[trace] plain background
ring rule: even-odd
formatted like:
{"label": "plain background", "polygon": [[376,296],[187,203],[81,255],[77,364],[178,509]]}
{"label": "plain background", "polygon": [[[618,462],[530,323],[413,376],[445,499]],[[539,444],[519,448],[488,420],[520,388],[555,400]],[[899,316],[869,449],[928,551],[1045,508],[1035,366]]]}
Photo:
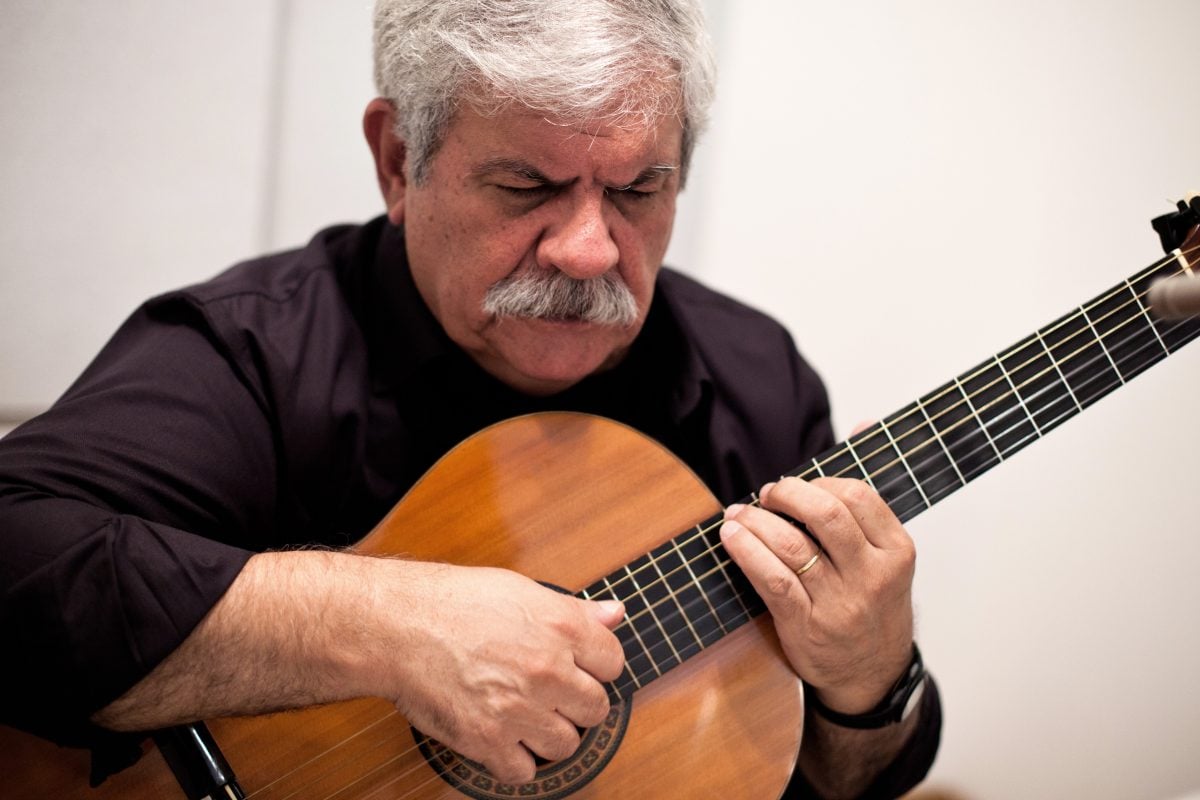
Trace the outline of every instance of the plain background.
{"label": "plain background", "polygon": [[[710,0],[721,69],[718,103],[682,203],[669,262],[781,318],[829,384],[840,436],[859,420],[882,417],[1155,260],[1160,250],[1147,221],[1200,182],[1200,120],[1194,50],[1200,7],[1196,0],[945,0],[817,2]],[[203,6],[156,0],[4,0],[0,38],[0,417],[17,421],[51,404],[133,306],[150,294],[207,277],[240,258],[301,243],[326,223],[369,219],[381,210],[359,117],[370,96],[370,2],[212,0]],[[1200,789],[1200,596],[1196,477],[1200,346],[1185,350],[908,525],[919,549],[916,595],[920,643],[945,695],[944,743],[929,783],[974,798],[1171,798]]]}

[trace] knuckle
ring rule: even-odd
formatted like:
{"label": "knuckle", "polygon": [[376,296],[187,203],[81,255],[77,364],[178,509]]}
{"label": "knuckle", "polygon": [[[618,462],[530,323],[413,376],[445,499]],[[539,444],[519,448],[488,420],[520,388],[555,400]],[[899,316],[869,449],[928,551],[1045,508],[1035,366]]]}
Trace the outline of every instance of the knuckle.
{"label": "knuckle", "polygon": [[791,598],[795,589],[796,579],[794,573],[774,570],[764,576],[763,584],[766,595],[763,600],[787,600]]}
{"label": "knuckle", "polygon": [[603,689],[598,686],[596,691],[590,699],[590,707],[586,709],[584,716],[580,721],[583,726],[588,727],[594,726],[600,724],[608,715],[610,708],[609,700]]}
{"label": "knuckle", "polygon": [[525,665],[526,673],[533,682],[538,683],[543,682],[554,677],[560,671],[558,666],[559,660],[550,651],[538,651],[528,655]]}
{"label": "knuckle", "polygon": [[778,556],[786,563],[803,563],[810,554],[812,547],[805,535],[797,531],[794,535],[786,538],[778,544]]}
{"label": "knuckle", "polygon": [[857,479],[850,479],[842,487],[843,498],[850,504],[862,505],[874,502],[877,494],[871,486],[863,480]]}
{"label": "knuckle", "polygon": [[816,502],[813,514],[813,523],[818,527],[829,527],[837,524],[845,513],[845,507],[833,497],[826,497]]}
{"label": "knuckle", "polygon": [[613,634],[605,648],[604,661],[601,667],[601,674],[595,676],[602,681],[612,681],[619,677],[625,665],[625,654],[619,640]]}
{"label": "knuckle", "polygon": [[564,730],[548,743],[547,752],[540,754],[547,758],[553,760],[561,760],[570,757],[579,747],[581,739],[576,731],[568,726],[564,726]]}

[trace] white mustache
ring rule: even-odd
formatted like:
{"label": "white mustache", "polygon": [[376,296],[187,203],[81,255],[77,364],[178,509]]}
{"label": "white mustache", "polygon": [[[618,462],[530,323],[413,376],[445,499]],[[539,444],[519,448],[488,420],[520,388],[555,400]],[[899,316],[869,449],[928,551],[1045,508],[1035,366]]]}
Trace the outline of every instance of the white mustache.
{"label": "white mustache", "polygon": [[495,316],[556,321],[579,321],[602,325],[627,326],[636,322],[638,315],[637,303],[632,292],[620,278],[611,273],[590,279],[577,279],[557,270],[550,271],[534,270],[515,277],[505,278],[489,288],[482,303],[484,311]]}

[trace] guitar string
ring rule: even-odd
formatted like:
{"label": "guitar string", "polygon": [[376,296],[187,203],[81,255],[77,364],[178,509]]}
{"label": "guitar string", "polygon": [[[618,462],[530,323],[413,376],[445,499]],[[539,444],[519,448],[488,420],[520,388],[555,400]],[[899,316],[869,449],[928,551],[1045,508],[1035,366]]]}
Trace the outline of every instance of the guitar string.
{"label": "guitar string", "polygon": [[[948,426],[939,433],[933,423],[964,404],[969,404],[969,400],[977,398],[984,392],[1005,379],[1002,375],[969,394],[964,393],[964,399],[958,401],[935,414],[929,416],[929,427],[939,436],[949,433],[965,423],[975,421],[979,411],[985,410],[1001,400],[1007,400],[1014,396],[1021,397],[1017,392],[1007,392],[963,419]],[[1098,298],[1086,307],[1082,307],[1053,327],[1047,330],[1047,334],[1059,329],[1065,324],[1079,320],[1085,308],[1093,309],[1110,299],[1115,295],[1126,291],[1126,286],[1118,286],[1102,297]],[[1110,334],[1118,328],[1140,318],[1142,314],[1141,307],[1137,302],[1147,294],[1144,292],[1093,321],[1099,324],[1112,315],[1132,304],[1137,306],[1137,311],[1119,325],[1109,330]],[[1169,257],[1148,268],[1128,282],[1140,281],[1174,261],[1174,257]],[[820,468],[828,465],[839,457],[854,456],[848,448],[844,448],[826,456],[823,461],[818,462],[818,472],[824,472]],[[1096,344],[1098,337],[1060,359],[1054,359],[1054,364],[1062,364],[1075,357],[1083,350]],[[989,363],[970,374],[962,376],[959,380],[964,384],[994,368],[994,364]],[[1026,348],[1035,346],[1035,340],[996,357],[1005,360],[1009,359]],[[955,384],[950,384],[938,394],[921,402],[922,405],[933,401],[958,388]],[[1008,373],[1016,372],[1041,358],[1046,354],[1040,351]],[[1088,328],[1081,328],[1054,345],[1054,349],[1058,349],[1075,337],[1085,332]],[[885,423],[893,425],[921,411],[920,406]],[[1018,388],[1022,388],[1041,377],[1054,368],[1052,365],[1026,380]],[[897,445],[905,438],[916,434],[925,426],[919,425],[896,438]],[[867,460],[891,446],[890,442],[863,456],[861,460]],[[931,443],[934,439],[927,439],[906,452],[913,452]],[[612,582],[614,588],[627,582],[628,578],[621,577]],[[681,546],[693,542],[699,533],[680,542]],[[869,431],[867,436],[859,436],[859,445],[876,432]],[[1196,252],[1200,247],[1195,247],[1188,250],[1189,255]],[[847,442],[851,447],[855,444],[852,436]],[[639,566],[635,573],[645,569],[647,565]],[[836,476],[847,475],[845,470],[838,472]],[[883,468],[889,468],[898,462],[894,461]]]}
{"label": "guitar string", "polygon": [[[336,790],[332,794],[326,795],[325,800],[331,800],[352,786],[387,768],[391,764],[400,759],[404,758],[419,748],[415,745],[402,752],[397,754],[368,771],[357,776],[354,781]],[[371,791],[371,795],[376,795],[381,791],[408,777],[415,771],[422,769],[421,762],[416,762],[408,770],[397,775],[391,776],[383,783]],[[427,785],[441,779],[439,775],[434,774],[426,774],[425,779],[419,783],[409,787],[407,792],[399,797],[408,797],[419,791]],[[701,640],[694,644],[689,644],[680,648],[681,654],[685,654],[684,660],[692,654],[688,651],[697,651],[707,646]],[[665,637],[660,643],[652,645],[646,652],[646,657],[652,661],[656,659],[654,651],[662,649],[666,642]],[[686,618],[688,608],[694,608],[699,605],[699,601],[691,601],[679,609]],[[668,622],[678,615],[674,610],[668,608],[667,613],[662,616],[662,622]],[[634,678],[635,682],[641,677],[652,678],[657,671],[647,670]],[[736,601],[735,597],[718,604],[718,608],[723,608]],[[1085,364],[1092,363],[1098,363],[1103,357],[1096,357],[1088,360]],[[665,598],[656,603],[660,606],[664,605],[669,606],[670,602]],[[1015,411],[1016,407],[1008,409],[997,420]],[[989,445],[982,445],[974,451],[986,450]],[[709,554],[716,554],[716,546],[709,550]],[[285,800],[294,796],[299,790],[282,799]],[[1027,420],[1021,419],[1018,425],[1024,425]],[[715,568],[710,570],[706,575],[716,572]],[[372,749],[382,746],[382,743],[377,743]],[[1076,369],[1070,374],[1075,375],[1080,370]],[[1122,363],[1128,360],[1128,356],[1121,359]],[[1030,397],[1031,402],[1036,399],[1036,395]],[[1010,426],[1009,431],[1014,430],[1017,426]],[[744,615],[739,612],[734,619]],[[631,684],[626,683],[624,688],[628,689]],[[708,527],[709,532],[717,526]],[[877,475],[881,470],[872,474]],[[731,563],[727,558],[726,564]],[[677,599],[674,604],[678,605]],[[1039,411],[1044,410],[1043,406]],[[730,624],[734,624],[731,619]]]}
{"label": "guitar string", "polygon": [[[661,645],[654,645],[647,654],[649,658],[654,658],[654,654],[653,650],[656,648],[661,648]],[[399,780],[403,780],[404,775],[396,776],[392,777],[390,783],[393,783]],[[399,754],[394,758],[400,758],[409,752],[412,752],[413,748],[410,746],[409,750],[404,753]],[[652,676],[654,673],[647,672],[642,674],[643,678],[647,678],[647,676]],[[721,604],[721,608],[725,606],[729,603],[734,602],[733,600]],[[698,603],[694,602],[688,604],[689,607],[694,607]],[[378,771],[378,769],[382,769],[386,764],[379,766],[374,770],[371,771]],[[981,446],[976,450],[985,450],[987,446]],[[690,648],[685,648],[685,651],[689,649],[695,649],[695,645],[690,645]],[[433,776],[430,780],[438,780],[437,776]],[[745,616],[741,613],[738,613],[737,616]],[[419,765],[412,768],[415,769],[419,769]],[[1151,345],[1147,343],[1146,347],[1151,347]],[[673,617],[674,613],[672,609],[671,614]],[[669,619],[666,615],[664,619]],[[629,684],[626,684],[626,688],[628,688]],[[700,646],[704,646],[702,642]],[[337,791],[341,793],[341,789]],[[716,572],[714,570],[709,572]],[[1126,358],[1121,361],[1127,360]],[[1097,361],[1093,359],[1092,361]],[[726,560],[726,565],[728,562]],[[334,796],[333,794],[329,796]],[[1012,410],[1014,409],[1009,409]],[[411,771],[413,770],[408,770]]]}
{"label": "guitar string", "polygon": [[[419,769],[421,764],[417,764],[406,773],[404,774],[392,777],[385,786],[393,784],[397,781],[402,780],[415,769]],[[368,775],[386,767],[387,763],[396,759],[401,758],[411,752],[414,748],[410,747],[409,750],[404,753],[398,755],[371,771]],[[652,659],[654,658],[653,649],[661,649],[661,645],[656,645],[651,648],[651,652],[647,653],[647,657]],[[722,607],[736,601],[736,597],[720,605]],[[426,783],[437,780],[439,778],[435,775],[427,779]],[[695,649],[695,645],[690,645],[684,648],[685,653],[690,649]],[[643,673],[642,677],[651,677],[652,673],[649,671]],[[664,620],[669,618],[675,616],[675,612],[671,611],[668,617],[664,617]],[[329,797],[333,797],[345,789],[340,789]],[[693,602],[688,604],[689,607],[694,607],[697,603]],[[701,649],[705,646],[703,642],[700,642],[699,645]],[[982,446],[976,449],[986,449],[986,446]],[[745,616],[739,612],[736,617]],[[625,684],[625,688],[629,688],[629,684]],[[686,610],[681,609],[685,615],[686,614]],[[1123,362],[1128,359],[1126,358],[1121,360]],[[1096,361],[1098,359],[1092,359],[1092,361]],[[716,572],[714,570],[709,572]],[[1149,344],[1144,346],[1150,346]],[[377,793],[377,791],[372,793]]]}
{"label": "guitar string", "polygon": [[[719,567],[729,565],[733,562],[728,557],[717,555],[719,546],[713,543],[702,555],[712,556],[714,561]],[[618,690],[618,694],[636,684],[640,686],[639,682],[640,678],[648,678],[653,679],[654,673],[648,670],[634,677],[634,683],[625,682]],[[646,657],[652,660],[656,659],[654,651],[662,647],[658,645],[652,645],[646,653]],[[665,624],[670,623],[676,615],[673,610],[668,613],[663,615],[662,620]],[[692,644],[687,645],[683,650],[692,650],[703,649],[708,646],[704,642],[699,642],[699,647]],[[975,453],[985,451],[989,449],[990,445],[986,444],[981,444],[970,452]],[[1027,424],[1025,420],[1021,419],[1017,425],[1011,426],[1003,433],[1011,432],[1022,425]],[[707,535],[717,528],[721,523],[717,522],[702,531]],[[714,567],[698,579],[701,580],[716,573],[718,567]],[[687,609],[694,609],[700,606],[700,601],[690,601],[687,605]],[[736,597],[719,605],[718,608],[723,608],[730,603],[735,602]],[[1098,363],[1104,360],[1102,356],[1089,360],[1093,363]],[[1138,350],[1142,350],[1148,347],[1154,347],[1158,345],[1147,343]],[[1129,357],[1125,357],[1119,360],[1123,364],[1129,360]],[[1175,324],[1168,332],[1179,326]],[[1011,408],[1006,414],[1016,410]],[[944,469],[940,472],[946,473],[948,469]],[[685,608],[684,613],[689,613]],[[914,491],[910,489],[908,493]],[[1043,408],[1038,410],[1043,410],[1047,407]],[[703,614],[702,608],[700,613]]]}
{"label": "guitar string", "polygon": [[[1102,355],[1089,359],[1081,364],[1074,365],[1075,369],[1069,373],[1067,377],[1077,377],[1081,369],[1085,369],[1091,365],[1103,363],[1108,359]],[[684,544],[693,542],[697,539],[708,535],[723,523],[723,519],[719,519],[704,529],[697,525],[698,532],[692,535]],[[1028,418],[1022,416],[1012,425],[1000,432],[996,438],[999,438],[1018,429],[1028,423]],[[864,469],[864,477],[873,479],[888,469],[899,463],[899,458],[872,472],[867,473]],[[991,446],[989,443],[983,443],[958,457],[960,461],[972,455],[989,450]],[[1159,347],[1157,341],[1147,343],[1132,353],[1120,359],[1120,364],[1125,364],[1130,358],[1146,348],[1154,348]],[[878,490],[885,491],[899,484],[912,482],[908,477],[903,476],[899,479],[881,485]],[[713,544],[692,559],[693,564],[701,557],[710,556],[716,552],[717,546]],[[905,453],[906,457],[931,444],[934,440],[928,439]],[[997,422],[1010,414],[1020,414],[1020,407],[1014,406],[995,418]],[[856,464],[851,464],[832,477],[840,477],[852,474]],[[942,454],[935,451],[930,457],[921,462],[917,462],[917,466],[928,464],[933,460],[942,458]],[[953,470],[953,466],[941,468],[926,478],[947,474]],[[631,623],[646,612],[640,610],[627,619],[623,624]],[[1049,386],[1030,395],[1030,400],[1036,400],[1039,396],[1050,390]],[[945,429],[948,432],[958,425],[975,421],[971,418],[966,418]],[[669,578],[673,575],[679,573],[682,567],[676,567],[668,572],[665,577]],[[915,491],[915,486],[893,499],[893,503],[902,497]],[[700,580],[713,575],[715,570],[711,569],[706,573],[700,576]],[[756,497],[750,504],[760,506],[760,500]],[[1169,328],[1169,332],[1184,323],[1180,323]],[[719,562],[721,566],[729,565],[727,561]],[[1036,410],[1043,411],[1050,406],[1045,406]],[[1128,343],[1131,339],[1127,339],[1118,344]],[[1093,376],[1087,380],[1092,380],[1097,376]],[[665,599],[657,603],[666,603]],[[1006,398],[998,398],[996,402]],[[646,588],[650,588],[651,584],[647,584]],[[1071,355],[1078,355],[1078,351]],[[639,570],[646,568],[641,566]]]}
{"label": "guitar string", "polygon": [[[1094,346],[1096,342],[1088,342],[1063,358],[1052,363],[1031,376],[1019,385],[1013,385],[1013,391],[1001,395],[979,410],[985,410],[1001,402],[1010,401],[1014,395],[1019,402],[1001,413],[988,423],[968,418],[958,421],[962,423],[973,421],[978,422],[981,431],[1012,414],[1017,414],[1019,418],[1016,424],[1002,431],[991,439],[999,439],[1028,423],[1033,427],[1035,436],[1040,437],[1044,435],[1035,417],[1050,408],[1053,404],[1069,397],[1076,403],[1075,392],[1082,389],[1094,381],[1108,376],[1115,377],[1118,383],[1124,383],[1125,379],[1119,370],[1107,370],[1110,359],[1108,355],[1103,353],[1089,359],[1081,364],[1076,364],[1073,372],[1062,375],[1060,382],[1068,395],[1057,394],[1052,398],[1052,402],[1031,412],[1027,406],[1054,388],[1053,383],[1024,397],[1017,391],[1054,372],[1058,372],[1060,367],[1076,357],[1087,348]],[[934,442],[934,438],[928,438],[904,453],[897,447],[893,448],[891,442],[878,448],[871,454],[856,462],[868,479],[873,479],[885,472],[905,463],[910,455]],[[868,473],[862,463],[871,457],[890,449],[897,453],[897,457]],[[1148,348],[1158,351],[1161,347],[1164,358],[1171,353],[1155,332],[1155,339],[1149,339],[1129,355],[1133,356]],[[1106,368],[1105,372],[1092,375],[1079,382],[1073,390],[1067,378],[1076,377],[1085,369],[1098,364]],[[896,486],[899,483],[909,482],[915,484],[912,488],[894,498],[893,503],[917,490],[917,482],[913,474],[910,479],[903,476],[889,484],[883,484],[882,489]],[[1109,336],[1140,317],[1136,311],[1133,316],[1115,325],[1106,332],[1104,336]],[[1146,335],[1144,331],[1134,331],[1127,338],[1113,343],[1117,347],[1126,346],[1140,336]],[[1082,410],[1076,405],[1068,412],[1049,421],[1050,426]],[[863,440],[877,435],[881,431],[886,431],[886,419],[883,426],[876,430],[866,431]],[[918,429],[912,429],[894,440],[898,442],[906,436],[915,434]],[[934,473],[929,477],[935,477],[947,471],[944,469]],[[1122,364],[1129,360],[1129,356],[1121,359]],[[924,462],[919,462],[917,466],[928,463],[928,459]],[[1021,442],[1025,441],[1030,437],[1024,437]],[[947,427],[945,431],[950,431],[952,427]],[[1025,416],[1019,416],[1023,410]],[[847,474],[845,469],[840,474]],[[852,471],[852,466],[846,469]],[[989,385],[994,385],[998,380]]]}
{"label": "guitar string", "polygon": [[[1095,309],[1116,295],[1125,293],[1127,289],[1132,290],[1132,283],[1144,280],[1154,273],[1177,261],[1175,255],[1169,255],[1147,268],[1140,274],[1114,287],[1105,295],[1093,299],[1089,305],[1080,307],[1049,328],[1037,331],[1035,337],[1054,333],[1066,325],[1082,319],[1088,324],[1054,344],[1054,348],[1058,348],[1073,338],[1082,334],[1096,323],[1100,323],[1129,304],[1129,300],[1095,320],[1089,320],[1086,311]],[[993,357],[996,361],[1011,359],[1026,348],[1038,349],[1037,338]],[[961,383],[967,383],[993,369],[993,363],[986,362],[973,372],[958,378]],[[948,384],[942,391],[920,402],[926,403],[935,401],[956,390],[958,386]],[[1043,356],[1040,351],[1013,369],[1005,370],[1010,373],[1020,370]],[[970,397],[974,397],[1000,381],[1003,377],[997,378],[975,391]],[[892,424],[899,422],[916,413],[919,408],[892,419]],[[1200,251],[1200,244],[1180,253],[1186,257]],[[839,451],[820,463],[823,465],[837,457],[845,455],[845,451]],[[1135,303],[1149,293],[1145,292],[1140,294],[1134,293]],[[1183,273],[1183,267],[1174,273],[1165,277],[1174,277]],[[940,412],[944,413],[958,406],[962,400]],[[873,455],[886,448],[882,447],[867,456]],[[1136,312],[1132,319],[1139,317]]]}
{"label": "guitar string", "polygon": [[[676,616],[682,615],[686,618],[688,608],[695,607],[699,603],[696,601],[691,601],[684,605],[680,603],[673,593],[669,593],[667,597],[659,601],[649,602],[645,599],[644,592],[644,588],[637,593],[643,594],[643,601],[646,605],[645,609],[632,617],[629,617],[618,626],[618,629],[626,625],[632,626],[633,621],[638,618],[639,615],[643,615],[650,612],[652,608],[663,606],[667,606],[666,613],[663,617],[664,620],[669,620]],[[700,576],[695,579],[695,584],[699,584],[704,578],[714,575],[720,569],[725,566],[732,564],[731,560],[727,558],[722,562],[716,555],[718,547],[714,545],[708,548],[700,554],[701,556],[710,555],[714,555],[714,561],[717,565],[706,573]],[[685,567],[690,563],[697,563],[698,557],[683,561],[683,567],[678,567],[664,574],[661,569],[658,570],[662,578],[657,579],[648,584],[645,588],[649,588],[654,583],[664,583],[669,576],[677,572],[681,569]],[[1134,282],[1142,280],[1151,273],[1160,269],[1170,263],[1175,257],[1164,259],[1162,262],[1151,267],[1129,282]],[[1101,304],[1117,294],[1125,291],[1126,287],[1122,286],[1118,286],[1112,290],[1109,294],[1092,302],[1087,308],[1094,309]],[[331,753],[335,750],[343,746],[365,729],[361,730],[339,743],[332,746],[326,751],[310,760],[307,764],[320,759]],[[1067,323],[1078,319],[1085,308],[1081,306],[1081,311],[1073,314],[1065,318],[1053,328],[1046,332],[1050,332],[1058,328]],[[701,529],[697,525],[698,533],[693,535],[685,544],[698,538],[707,535],[721,523],[717,523],[706,529]],[[1109,335],[1114,331],[1135,319],[1143,313],[1140,305],[1138,313],[1107,331],[1105,335]],[[266,787],[257,790],[252,794],[247,797],[251,797],[259,793],[280,780],[287,777],[305,766],[301,765],[294,770],[278,778]],[[888,464],[872,473],[868,473],[865,477],[874,477],[899,462],[898,458]],[[1032,342],[1012,350],[1003,356],[997,357],[1006,359],[1026,348],[1032,346]],[[695,645],[690,644],[685,646],[685,651],[689,648],[698,646],[699,649],[703,649],[708,646],[696,636],[693,630],[693,635],[697,640]],[[1075,356],[1084,349],[1093,346],[1094,342],[1090,342],[1085,345],[1063,359],[1062,363]],[[1115,313],[1119,310],[1129,305],[1129,300],[1122,304],[1122,305],[1100,318],[1093,322],[1099,322]],[[654,662],[655,659],[652,651],[662,645],[653,645],[648,649],[643,646],[643,650],[646,651],[647,658]],[[640,675],[633,676],[635,681],[640,685],[640,679],[651,677],[654,673],[650,671],[646,671]],[[928,439],[921,443],[916,447],[912,448],[908,453],[910,455],[930,443],[933,439]],[[952,426],[948,426],[943,433],[948,432],[959,425],[971,420],[971,417],[955,422]],[[396,715],[398,712],[394,710],[393,711],[372,723],[369,727],[373,726],[392,716]],[[1026,386],[1031,382],[1047,372],[1047,369],[1040,372],[1032,378],[1023,382],[1021,385],[1022,387]],[[1084,331],[1082,328],[1080,330],[1066,337],[1060,342],[1055,345],[1056,348],[1073,337]],[[989,365],[976,371],[973,375],[978,375],[983,373],[992,368],[992,365]],[[864,457],[868,459],[887,448],[881,447]],[[897,443],[905,437],[913,433],[918,429],[913,429],[900,436],[896,441]],[[415,745],[403,753],[395,757],[400,758],[416,749]],[[719,605],[722,608],[732,602],[737,602],[737,598],[734,598]],[[1144,297],[1146,293],[1135,294],[1135,306],[1140,298]],[[997,418],[998,419],[1016,410],[1015,407],[1006,411]],[[824,461],[819,463],[825,464],[832,460],[838,454],[834,454],[834,456],[830,456]],[[944,410],[934,417],[934,419],[948,412],[953,406]],[[733,619],[744,616],[750,617],[743,612],[738,612]],[[1040,353],[1038,356],[1025,362],[1024,366],[1041,357]],[[1187,255],[1190,255],[1200,248],[1191,248],[1187,251]],[[1003,395],[995,400],[989,406],[1002,399],[1006,399],[1006,396]],[[669,607],[673,604],[679,608],[679,613]],[[723,629],[724,625],[720,620],[720,616],[716,617],[718,623]],[[1093,358],[1084,364],[1096,362],[1099,359]],[[838,473],[838,475],[845,475],[848,469]],[[903,418],[899,417],[892,421],[893,424]],[[1026,424],[1023,418],[1017,425]],[[986,449],[986,446],[982,446],[974,450]],[[977,395],[983,390],[978,390],[973,395]],[[758,504],[758,499],[754,498],[754,504]],[[646,567],[642,566],[636,571],[640,571]],[[997,381],[992,381],[988,386],[993,385]],[[613,684],[615,690],[617,688],[615,680]],[[910,489],[904,494],[911,493],[912,489]],[[965,380],[970,380],[970,376],[966,376]],[[859,442],[863,441],[868,437],[863,437]],[[670,645],[664,637],[664,643]],[[625,686],[626,689],[631,685],[627,683]],[[1031,396],[1031,400],[1036,396],[1036,392],[1035,395]],[[615,585],[620,582],[619,580],[613,584]],[[945,469],[939,471],[945,473]],[[617,592],[613,592],[614,598]],[[703,595],[703,591],[701,588],[701,595]],[[1017,367],[1015,371],[1022,367]],[[948,387],[945,391],[950,391]],[[862,472],[866,473],[865,468]],[[338,792],[343,791],[340,788]],[[1072,375],[1076,374],[1073,371]],[[1087,379],[1092,381],[1092,378]],[[934,472],[934,475],[939,474]],[[652,560],[652,563],[657,563]],[[288,797],[293,796],[288,794]],[[909,414],[914,413],[910,411]],[[1144,347],[1138,349],[1144,349]],[[634,674],[631,672],[631,676]],[[894,483],[889,485],[894,485]]]}

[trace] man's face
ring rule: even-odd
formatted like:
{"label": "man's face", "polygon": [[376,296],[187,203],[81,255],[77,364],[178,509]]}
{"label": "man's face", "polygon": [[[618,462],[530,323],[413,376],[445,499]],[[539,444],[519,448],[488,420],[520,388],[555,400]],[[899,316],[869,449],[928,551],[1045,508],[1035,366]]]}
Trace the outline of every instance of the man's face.
{"label": "man's face", "polygon": [[[678,188],[682,128],[676,118],[664,117],[650,128],[580,127],[555,124],[523,108],[484,117],[465,107],[455,117],[420,186],[405,178],[402,191],[389,194],[389,216],[405,227],[408,256],[418,291],[450,337],[487,371],[517,389],[538,395],[557,392],[619,361],[642,326],[671,231]],[[636,302],[637,314],[633,324],[615,325],[563,320],[500,317],[484,312],[483,303],[489,288],[506,278],[557,271],[580,280],[611,274],[626,284]]]}

